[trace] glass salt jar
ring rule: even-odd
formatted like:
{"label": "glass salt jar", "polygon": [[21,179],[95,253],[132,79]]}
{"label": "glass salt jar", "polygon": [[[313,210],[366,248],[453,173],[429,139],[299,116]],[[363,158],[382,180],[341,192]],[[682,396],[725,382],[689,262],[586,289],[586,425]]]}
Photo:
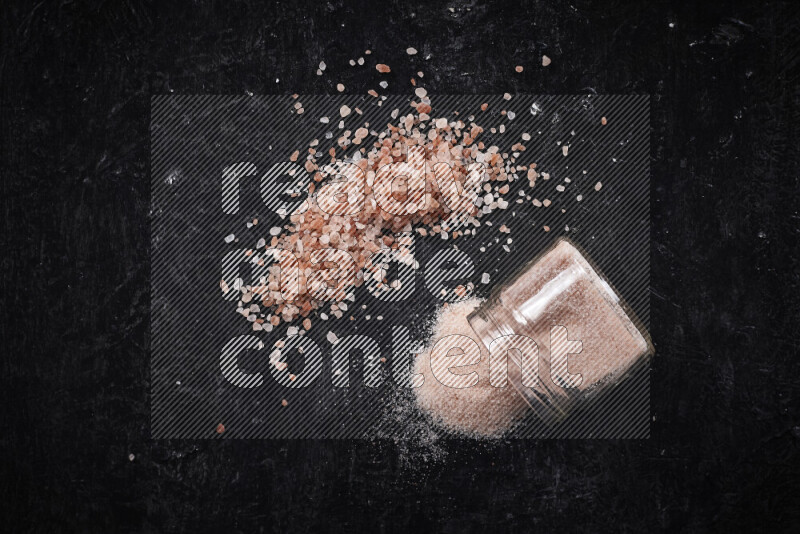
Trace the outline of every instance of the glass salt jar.
{"label": "glass salt jar", "polygon": [[604,278],[570,240],[562,238],[537,258],[528,263],[513,277],[494,290],[491,296],[468,317],[469,324],[490,353],[490,381],[493,386],[502,387],[509,381],[534,412],[544,420],[558,421],[566,415],[576,402],[588,399],[622,380],[632,369],[654,352],[646,331]]}

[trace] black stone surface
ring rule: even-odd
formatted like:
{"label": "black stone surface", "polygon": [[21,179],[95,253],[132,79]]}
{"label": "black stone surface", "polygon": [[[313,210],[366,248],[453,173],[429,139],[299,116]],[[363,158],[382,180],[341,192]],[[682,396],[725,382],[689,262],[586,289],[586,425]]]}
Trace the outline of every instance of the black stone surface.
{"label": "black stone surface", "polygon": [[[196,2],[3,2],[0,58],[3,234],[0,495],[7,532],[266,532],[383,531],[456,532],[483,529],[518,532],[791,532],[798,527],[800,416],[798,408],[798,117],[798,9],[788,2],[649,2],[409,3]],[[652,95],[652,334],[657,350],[652,373],[652,438],[644,441],[591,441],[441,442],[433,449],[392,442],[310,441],[153,441],[149,439],[148,307],[149,104],[152,93],[329,93],[339,80],[355,91],[367,91],[374,73],[343,67],[341,77],[314,75],[319,59],[338,66],[370,49],[394,69],[388,80],[398,86],[415,71],[404,52],[410,44],[432,57],[425,62],[427,88],[431,93],[615,93]],[[554,59],[546,70],[538,66],[542,52]]]}

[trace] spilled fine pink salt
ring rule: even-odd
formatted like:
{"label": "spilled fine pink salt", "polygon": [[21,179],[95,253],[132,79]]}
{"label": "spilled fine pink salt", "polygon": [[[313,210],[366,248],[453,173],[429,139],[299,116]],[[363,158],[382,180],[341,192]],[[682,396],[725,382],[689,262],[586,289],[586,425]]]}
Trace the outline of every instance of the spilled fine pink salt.
{"label": "spilled fine pink salt", "polygon": [[[488,351],[477,339],[466,318],[482,301],[478,299],[472,298],[442,308],[437,315],[433,335],[424,353],[417,355],[414,372],[425,375],[424,384],[414,390],[418,406],[436,422],[449,430],[471,437],[496,437],[503,434],[525,411],[525,403],[510,384],[503,388],[493,387],[490,383]],[[434,377],[431,367],[431,351],[438,340],[453,335],[463,335],[475,341],[475,345],[462,344],[468,353],[471,346],[480,349],[480,361],[476,364],[451,369],[452,374],[467,375],[474,372],[478,372],[478,382],[473,386],[460,389],[446,386]],[[447,365],[440,365],[435,369],[440,376],[444,371],[443,367],[455,365],[459,356],[444,359],[435,358],[434,363],[447,361]],[[453,349],[451,355],[457,354],[459,350]]]}

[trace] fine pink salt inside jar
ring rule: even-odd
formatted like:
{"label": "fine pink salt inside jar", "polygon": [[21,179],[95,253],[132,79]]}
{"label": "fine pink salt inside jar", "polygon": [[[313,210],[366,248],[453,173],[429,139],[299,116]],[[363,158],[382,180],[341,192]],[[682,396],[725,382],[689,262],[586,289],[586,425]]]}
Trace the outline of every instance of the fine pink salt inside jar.
{"label": "fine pink salt inside jar", "polygon": [[[563,238],[495,290],[490,298],[468,316],[468,322],[480,340],[501,363],[507,355],[507,379],[536,414],[545,419],[557,420],[566,415],[575,402],[588,399],[604,389],[621,381],[632,367],[654,351],[647,335],[610,285],[570,241]],[[495,369],[506,369],[503,365],[492,368],[493,383],[505,384],[505,376],[495,376]]]}

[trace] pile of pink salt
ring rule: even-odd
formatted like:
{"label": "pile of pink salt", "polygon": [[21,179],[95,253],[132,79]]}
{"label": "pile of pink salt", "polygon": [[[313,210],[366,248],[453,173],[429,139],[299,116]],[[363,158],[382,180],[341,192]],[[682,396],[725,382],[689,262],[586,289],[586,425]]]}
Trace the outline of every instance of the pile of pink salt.
{"label": "pile of pink salt", "polygon": [[[489,363],[489,353],[479,341],[467,321],[467,317],[482,301],[472,298],[442,308],[437,315],[432,337],[424,352],[418,355],[415,361],[414,372],[425,375],[424,384],[414,390],[418,406],[436,422],[449,430],[473,437],[498,437],[510,428],[525,412],[526,404],[510,384],[503,388],[494,387],[490,384]],[[453,334],[472,338],[480,352],[480,360],[477,364],[452,368],[451,373],[458,375],[466,375],[473,372],[478,372],[478,381],[473,386],[460,389],[446,386],[435,378],[431,368],[431,351],[439,340]],[[445,359],[434,358],[434,363],[444,363]],[[446,358],[452,366],[457,358]],[[445,369],[436,369],[440,376]],[[453,349],[450,354],[457,354],[459,350]]]}
{"label": "pile of pink salt", "polygon": [[[549,208],[552,200],[533,198],[521,189],[516,200],[505,198],[512,182],[525,178],[532,189],[540,175],[546,181],[551,175],[537,170],[537,164],[524,152],[532,134],[522,132],[520,141],[488,146],[480,137],[486,130],[493,135],[506,133],[506,123],[485,127],[480,124],[493,120],[487,101],[480,105],[480,113],[468,115],[468,110],[435,110],[427,90],[411,78],[414,94],[409,104],[413,111],[403,112],[398,108],[391,112],[392,123],[376,128],[364,119],[364,110],[343,105],[339,108],[338,139],[327,151],[321,147],[325,142],[314,138],[288,156],[312,177],[307,190],[311,198],[293,213],[278,213],[289,221],[259,239],[255,247],[246,251],[256,265],[263,266],[273,261],[268,276],[247,286],[242,280],[233,288],[242,293],[236,311],[251,321],[254,331],[269,331],[283,323],[302,322],[303,332],[312,329],[312,315],[326,321],[329,315],[341,320],[353,295],[352,288],[374,280],[379,291],[390,291],[380,252],[391,250],[408,265],[415,264],[408,232],[424,236],[437,235],[446,240],[473,235],[481,217],[528,201],[536,208]],[[385,180],[375,180],[384,166],[411,162],[410,149],[423,150],[422,160],[414,164],[426,166],[424,202],[420,202],[409,183],[397,183],[391,195],[398,204],[411,199],[414,209],[399,215],[376,204],[376,191]],[[298,291],[281,291],[280,273],[292,268],[288,283]],[[298,115],[315,110],[304,107],[296,93],[291,111]],[[370,88],[369,93],[376,107],[381,107],[387,97]],[[498,121],[513,120],[517,113],[510,109],[500,109]],[[453,172],[444,180],[432,170],[444,164]],[[259,249],[279,250],[290,254],[262,257]],[[374,65],[379,75],[392,72],[387,64]],[[365,57],[349,60],[350,66],[365,65]],[[316,72],[320,77],[326,72],[327,64],[322,60]],[[219,285],[225,294],[231,289],[224,279]],[[321,116],[320,123],[329,125],[333,117]],[[411,46],[406,51],[411,57],[418,52]],[[458,297],[465,293],[462,286],[454,291]],[[344,92],[345,85],[336,83],[337,92]],[[452,206],[453,196],[460,196],[457,207]],[[379,86],[385,90],[389,83],[382,79]],[[343,175],[350,178],[332,187]],[[333,131],[328,131],[324,139],[333,139]],[[504,101],[511,101],[513,96],[506,92]],[[361,207],[357,214],[352,210],[353,204]],[[555,188],[562,193],[566,187],[559,185]],[[319,207],[320,198],[328,206]],[[324,249],[335,253],[321,255]],[[543,65],[551,61],[544,55]],[[353,257],[350,262],[341,252]],[[291,254],[298,259],[295,266]]]}
{"label": "pile of pink salt", "polygon": [[[504,184],[513,179],[506,170],[507,154],[501,153],[497,146],[486,146],[476,139],[484,130],[474,123],[468,124],[461,120],[433,119],[426,113],[432,111],[428,98],[414,104],[418,113],[405,115],[396,126],[391,124],[370,144],[359,149],[359,160],[344,161],[333,147],[328,153],[318,153],[314,147],[309,148],[304,168],[314,176],[308,192],[317,200],[305,204],[291,215],[281,234],[263,241],[263,246],[290,252],[298,259],[299,294],[287,301],[281,293],[278,280],[285,261],[270,266],[267,284],[243,288],[245,292],[259,299],[265,308],[272,310],[268,320],[272,326],[306,317],[330,300],[332,315],[341,316],[339,305],[351,287],[360,286],[367,277],[376,280],[379,290],[389,290],[384,270],[372,260],[381,249],[395,250],[402,261],[412,264],[411,239],[399,235],[415,231],[421,235],[438,234],[447,239],[454,239],[471,232],[481,214],[475,203],[495,182]],[[396,213],[385,212],[376,200],[377,177],[386,166],[403,162],[420,171],[424,179],[424,193],[401,189],[391,195],[397,203],[410,202],[419,209]],[[350,269],[340,275],[343,282],[335,298],[320,298],[310,287],[309,280],[330,265],[315,260],[313,253],[323,249],[334,249],[348,253],[353,259]],[[351,141],[349,130],[339,141],[340,146],[360,145],[366,137],[374,137],[376,133],[360,127]],[[500,196],[483,208],[487,213],[499,206]],[[325,177],[338,177],[337,184],[331,184]],[[321,195],[326,187],[332,187],[332,194]],[[408,158],[411,152],[419,156],[411,163]],[[306,330],[310,328],[310,320],[303,325]]]}

